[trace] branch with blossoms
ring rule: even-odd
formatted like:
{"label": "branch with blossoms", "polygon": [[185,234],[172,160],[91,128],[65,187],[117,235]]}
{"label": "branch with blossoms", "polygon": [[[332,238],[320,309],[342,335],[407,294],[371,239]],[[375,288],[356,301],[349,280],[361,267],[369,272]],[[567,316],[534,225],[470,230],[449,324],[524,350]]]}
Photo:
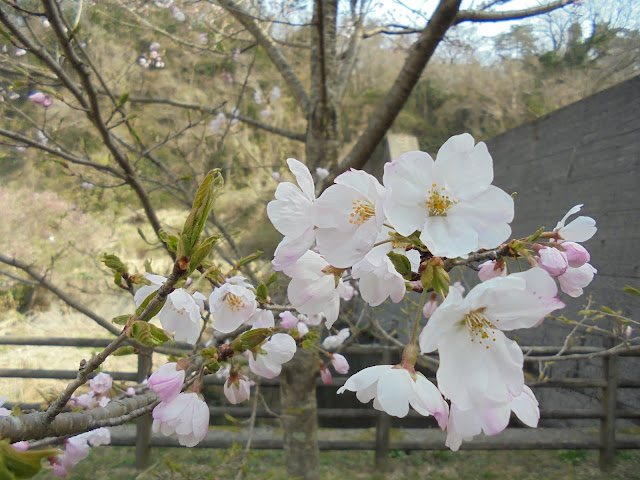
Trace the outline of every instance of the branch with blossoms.
{"label": "branch with blossoms", "polygon": [[[273,303],[269,290],[272,278],[256,286],[234,273],[259,257],[255,254],[239,260],[225,273],[210,257],[219,236],[202,236],[224,182],[219,170],[211,171],[197,190],[190,214],[180,232],[160,232],[163,242],[176,259],[170,276],[130,274],[118,256],[105,255],[103,261],[113,272],[115,285],[132,292],[137,311],[112,320],[123,327],[118,337],[104,350],[81,365],[77,377],[44,413],[0,419],[1,436],[21,441],[63,436],[123,422],[152,410],[154,432],[178,436],[179,443],[192,448],[204,439],[209,427],[209,409],[200,393],[205,374],[225,378],[223,392],[232,405],[251,398],[251,375],[271,379],[278,377],[299,348],[317,354],[319,376],[330,385],[331,369],[340,374],[349,373],[348,360],[337,351],[351,335],[351,329],[335,330],[342,300],[355,295],[347,277],[359,281],[359,294],[369,306],[401,301],[410,291],[421,293],[408,338],[387,338],[404,349],[400,364],[371,366],[351,376],[337,392],[354,391],[358,399],[394,416],[405,417],[411,407],[422,415],[434,417],[447,435],[446,445],[456,451],[464,440],[483,432],[492,435],[505,429],[512,411],[531,428],[538,424],[539,410],[534,394],[524,382],[522,349],[503,332],[539,326],[547,315],[563,307],[554,277],[565,293],[578,297],[596,273],[582,244],[596,233],[595,220],[582,216],[567,222],[582,206],[573,207],[550,232],[542,229],[525,238],[509,240],[514,212],[513,197],[493,185],[493,162],[485,144],[465,134],[452,137],[442,146],[435,160],[423,152],[408,152],[384,166],[383,184],[367,173],[353,169],[343,174],[316,199],[314,180],[306,166],[293,158],[286,160],[297,183],[280,182],[266,212],[277,230],[284,235],[273,256],[272,267],[290,277],[287,306]],[[89,382],[90,394],[74,395],[111,353],[136,353],[132,347],[121,347],[128,338],[152,350],[171,340],[188,342],[194,349],[159,367],[147,380],[148,393],[111,405],[109,393],[114,387],[110,377],[102,372]],[[65,439],[65,452],[50,459],[56,473],[65,473],[87,454],[93,436],[103,443],[105,434],[98,429]],[[481,282],[466,295],[450,282],[449,271],[456,266],[476,267]],[[416,369],[419,357],[438,350],[437,386]],[[226,342],[201,346],[203,313],[208,309],[214,339],[228,337]],[[69,402],[87,409],[85,420],[76,424],[74,414],[60,413]],[[530,270],[508,274],[506,258],[524,259]],[[161,327],[149,322],[157,316]],[[323,326],[330,334],[322,340]],[[212,288],[208,298],[201,290]]]}

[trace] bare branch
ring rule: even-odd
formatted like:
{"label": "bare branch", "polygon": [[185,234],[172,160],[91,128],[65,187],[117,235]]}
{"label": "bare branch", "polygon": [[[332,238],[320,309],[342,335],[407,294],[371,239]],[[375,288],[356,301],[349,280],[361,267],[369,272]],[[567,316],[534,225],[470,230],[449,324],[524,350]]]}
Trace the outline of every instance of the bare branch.
{"label": "bare branch", "polygon": [[277,135],[297,141],[305,143],[306,141],[306,135],[304,134],[290,131],[274,126],[263,123],[240,114],[237,114],[235,118],[242,122],[252,126],[266,131]]}
{"label": "bare branch", "polygon": [[104,171],[123,179],[126,177],[123,174],[108,166],[95,163],[74,156],[61,150],[50,147],[30,138],[15,132],[1,128],[0,129],[0,135],[14,140],[57,156],[72,163],[90,167],[100,171]]}
{"label": "bare branch", "polygon": [[252,18],[250,14],[243,9],[232,0],[217,0],[218,3],[230,13],[248,30],[258,43],[265,51],[288,85],[302,110],[303,110],[306,116],[310,110],[310,100],[301,82],[275,43],[270,37],[263,27]]}
{"label": "bare branch", "polygon": [[457,24],[468,21],[477,22],[494,22],[514,20],[520,19],[543,14],[563,7],[567,5],[573,4],[576,0],[558,0],[551,3],[527,9],[510,11],[496,12],[478,11],[468,10],[460,11],[454,20],[454,24]]}
{"label": "bare branch", "polygon": [[331,183],[338,174],[352,168],[362,168],[386,133],[401,110],[436,48],[455,19],[460,5],[460,0],[441,0],[426,28],[422,32],[417,42],[412,46],[409,54],[400,72],[382,104],[372,116],[371,120],[353,148],[337,168],[318,187],[322,188]]}
{"label": "bare branch", "polygon": [[387,25],[389,26],[380,27],[370,30],[365,31],[362,38],[369,38],[380,34],[391,35],[397,35],[414,34],[421,33],[422,29],[398,25]]}

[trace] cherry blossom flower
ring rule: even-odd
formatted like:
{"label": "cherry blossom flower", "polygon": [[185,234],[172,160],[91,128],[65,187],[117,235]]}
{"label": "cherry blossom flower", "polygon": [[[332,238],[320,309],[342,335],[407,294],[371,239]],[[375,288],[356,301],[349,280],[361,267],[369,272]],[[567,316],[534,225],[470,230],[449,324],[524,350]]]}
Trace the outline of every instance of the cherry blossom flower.
{"label": "cherry blossom flower", "polygon": [[195,344],[200,334],[200,307],[194,298],[185,289],[176,289],[167,296],[167,299],[158,316],[163,328],[169,332],[174,333],[175,341],[184,340],[191,344]]}
{"label": "cherry blossom flower", "polygon": [[385,190],[374,177],[362,171],[352,169],[335,178],[335,184],[326,189],[313,205],[314,222],[316,226],[316,241],[320,252],[328,262],[337,267],[346,268],[363,259],[373,246],[385,220],[382,208]]}
{"label": "cherry blossom flower", "polygon": [[30,445],[28,441],[19,441],[21,442],[17,442],[10,444],[12,448],[13,448],[18,451],[24,452],[28,450]]}
{"label": "cherry blossom flower", "polygon": [[227,282],[220,287],[214,289],[209,298],[209,306],[213,319],[212,326],[214,329],[223,333],[229,333],[235,330],[250,319],[257,309],[257,302],[255,298],[255,294],[245,286],[240,284],[235,284]]}
{"label": "cherry blossom flower", "polygon": [[350,282],[344,282],[345,287],[343,291],[340,296],[344,301],[350,301],[355,295],[356,297],[358,293],[356,289],[352,286]]}
{"label": "cherry blossom flower", "polygon": [[479,269],[478,276],[481,282],[484,282],[492,278],[501,277],[507,275],[506,263],[502,260],[498,262],[494,260],[489,260],[479,265]]}
{"label": "cherry blossom flower", "polygon": [[324,339],[322,343],[322,347],[328,350],[335,349],[342,345],[350,335],[350,328],[344,328],[339,331],[337,335],[328,336]]}
{"label": "cherry blossom flower", "polygon": [[[377,246],[370,250],[364,258],[352,267],[352,277],[359,280],[359,286],[360,294],[365,301],[372,306],[381,305],[389,296],[394,303],[401,301],[406,292],[406,281],[397,271],[387,254],[391,251],[405,256],[410,260],[412,271],[417,271],[420,261],[419,251],[414,250],[406,251],[402,248],[394,248],[392,243],[387,242]],[[388,229],[384,228],[377,237],[376,242],[380,242],[389,239]]]}
{"label": "cherry blossom flower", "polygon": [[433,255],[452,258],[465,255],[480,248],[494,248],[501,244],[511,233],[510,223],[514,213],[513,199],[505,192],[490,184],[493,180],[493,162],[485,144],[481,142],[474,146],[474,138],[468,134],[451,137],[440,149],[435,161],[425,152],[409,152],[401,155],[393,162],[385,164],[383,180],[388,193],[383,207],[388,221],[400,235],[408,236],[417,231],[421,231],[420,238]]}
{"label": "cherry blossom flower", "polygon": [[437,300],[437,296],[434,292],[430,298],[424,305],[422,311],[423,316],[428,319],[433,315],[438,306]]}
{"label": "cherry blossom flower", "polygon": [[326,316],[326,325],[329,329],[336,320],[339,313],[340,295],[345,287],[340,277],[332,273],[324,273],[330,266],[324,258],[309,249],[304,255],[297,260],[295,264],[284,269],[284,273],[292,278],[288,286],[288,297],[291,303],[299,312],[310,315],[322,313]]}
{"label": "cherry blossom flower", "polygon": [[108,373],[100,372],[93,378],[89,381],[89,386],[96,395],[105,395],[111,389],[113,384],[113,379]]}
{"label": "cherry blossom flower", "polygon": [[278,314],[281,319],[281,324],[283,328],[288,329],[290,329],[295,328],[298,322],[298,318],[289,311],[285,311]]}
{"label": "cherry blossom flower", "polygon": [[568,261],[566,255],[558,249],[553,247],[542,247],[538,252],[539,257],[538,260],[538,266],[554,277],[561,275],[568,269]]}
{"label": "cherry blossom flower", "polygon": [[315,239],[315,235],[312,214],[312,206],[315,199],[315,187],[313,179],[307,167],[296,159],[288,158],[287,163],[297,182],[298,186],[290,182],[281,182],[276,189],[275,196],[276,200],[271,201],[267,206],[267,215],[274,226],[284,237],[278,246],[274,255],[273,264],[274,270],[280,271],[294,264],[311,246]]}
{"label": "cherry blossom flower", "polygon": [[265,378],[271,379],[279,375],[283,364],[292,359],[296,351],[296,341],[288,334],[279,333],[272,336],[258,348],[257,353],[250,352],[249,357],[249,366],[252,372]]}
{"label": "cherry blossom flower", "polygon": [[170,402],[178,396],[182,389],[185,377],[185,370],[177,370],[178,363],[172,362],[163,365],[150,376],[147,385],[151,391],[157,395],[162,402]]}
{"label": "cherry blossom flower", "polygon": [[331,385],[332,381],[332,375],[330,370],[323,364],[320,369],[320,374],[322,382],[326,385]]}
{"label": "cherry blossom flower", "polygon": [[255,88],[254,90],[253,97],[254,103],[256,103],[258,105],[262,105],[264,101],[262,92],[259,88]]}
{"label": "cherry blossom flower", "polygon": [[213,134],[217,134],[221,133],[227,121],[226,116],[224,112],[219,112],[214,119],[211,120],[208,125],[207,128],[208,131]]}
{"label": "cherry blossom flower", "polygon": [[79,395],[78,396],[74,395],[71,396],[70,401],[76,405],[83,408],[90,409],[95,408],[98,403],[98,401],[95,396],[93,390],[92,392]]}
{"label": "cherry blossom flower", "polygon": [[337,373],[346,374],[349,370],[349,366],[348,362],[344,356],[338,353],[330,355],[331,362],[333,366]]}
{"label": "cherry blossom flower", "polygon": [[565,224],[568,218],[581,210],[583,204],[579,204],[571,208],[560,221],[559,221],[554,230],[559,236],[563,240],[574,242],[583,242],[589,240],[597,231],[596,222],[592,217],[580,216],[571,221],[567,226]]}
{"label": "cherry blossom flower", "polygon": [[66,439],[65,442],[65,450],[63,454],[50,459],[54,474],[60,477],[66,477],[69,471],[78,463],[89,455],[90,446],[98,446],[110,443],[111,439],[109,430],[103,427]]}
{"label": "cherry blossom flower", "polygon": [[495,403],[507,403],[522,392],[524,384],[522,351],[515,342],[504,335],[503,331],[537,326],[551,312],[565,306],[563,302],[556,298],[557,288],[552,278],[543,269],[535,268],[525,272],[491,279],[474,287],[464,299],[458,290],[450,289],[448,296],[434,313],[420,335],[420,347],[423,354],[439,349],[440,365],[437,373],[438,387],[444,396],[448,398],[462,410],[472,409],[479,398]]}
{"label": "cherry blossom flower", "polygon": [[577,268],[568,267],[565,273],[557,277],[562,291],[572,297],[577,298],[583,294],[583,289],[590,284],[597,271],[593,266],[588,263],[586,263]]}
{"label": "cherry blossom flower", "polygon": [[271,91],[270,93],[270,97],[272,101],[276,101],[280,99],[281,95],[281,91],[280,87],[276,86],[274,86]]}
{"label": "cherry blossom flower", "polygon": [[309,333],[309,329],[306,323],[302,322],[298,322],[296,326],[296,329],[300,338],[303,337]]}
{"label": "cherry blossom flower", "polygon": [[447,436],[445,444],[453,451],[457,451],[463,440],[468,441],[474,436],[483,432],[487,435],[495,435],[501,432],[507,427],[512,410],[520,420],[528,426],[533,428],[537,427],[540,416],[538,402],[529,386],[524,386],[521,394],[512,398],[509,402],[497,404],[485,401],[475,408],[467,410],[460,410],[456,404],[452,403],[447,426]]}
{"label": "cherry blossom flower", "polygon": [[180,444],[189,447],[193,447],[203,440],[207,433],[209,424],[209,408],[202,398],[197,393],[191,392],[186,393],[181,393],[170,402],[162,402],[154,408],[152,415],[154,420],[152,427],[153,432],[160,432],[166,436],[176,433]]}
{"label": "cherry blossom flower", "polygon": [[272,171],[271,173],[271,177],[275,180],[279,182],[281,180],[281,176],[280,172],[276,171]]}
{"label": "cherry blossom flower", "polygon": [[409,411],[409,406],[413,407],[417,412],[424,416],[433,415],[436,419],[441,429],[445,428],[449,412],[447,404],[436,387],[419,372],[410,372],[399,365],[379,365],[364,369],[349,378],[337,393],[340,394],[347,390],[356,392],[356,396],[361,402],[366,403],[373,399],[374,408],[384,411],[390,415],[398,417],[405,417]]}
{"label": "cherry blossom flower", "polygon": [[582,266],[590,260],[590,255],[588,251],[581,245],[577,243],[568,241],[564,241],[560,243],[561,248],[567,259],[568,266],[574,268],[578,268]]}
{"label": "cherry blossom flower", "polygon": [[231,375],[223,387],[223,392],[230,403],[237,404],[249,399],[250,395],[250,381],[248,377],[237,373],[232,379]]}

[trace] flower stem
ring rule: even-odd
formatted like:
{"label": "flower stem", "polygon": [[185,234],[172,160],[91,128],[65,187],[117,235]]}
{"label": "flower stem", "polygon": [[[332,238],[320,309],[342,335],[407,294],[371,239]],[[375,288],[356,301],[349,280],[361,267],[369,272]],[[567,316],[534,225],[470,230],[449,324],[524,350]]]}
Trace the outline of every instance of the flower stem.
{"label": "flower stem", "polygon": [[426,300],[427,293],[427,289],[423,289],[420,302],[418,307],[416,316],[410,341],[409,340],[409,345],[415,345],[417,338],[417,333],[423,307]]}

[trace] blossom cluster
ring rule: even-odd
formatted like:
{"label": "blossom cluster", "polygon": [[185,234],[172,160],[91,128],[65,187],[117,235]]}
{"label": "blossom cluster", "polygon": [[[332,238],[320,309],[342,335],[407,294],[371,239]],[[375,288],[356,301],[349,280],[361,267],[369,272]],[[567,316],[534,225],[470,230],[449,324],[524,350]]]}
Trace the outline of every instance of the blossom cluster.
{"label": "blossom cluster", "polygon": [[[414,369],[418,352],[411,337],[400,364],[372,366],[352,376],[337,393],[352,390],[363,403],[372,400],[374,407],[396,416],[406,416],[410,406],[423,415],[434,415],[440,427],[447,430],[447,446],[456,451],[462,442],[482,432],[491,436],[505,429],[512,411],[527,425],[536,427],[540,413],[533,392],[524,384],[522,351],[504,332],[538,326],[548,314],[565,306],[557,297],[557,287],[552,277],[557,277],[563,292],[578,297],[594,275],[587,250],[581,244],[596,233],[595,220],[582,216],[565,226],[567,219],[582,207],[573,207],[551,232],[508,244],[514,212],[513,198],[493,184],[493,161],[484,143],[476,144],[469,134],[451,137],[440,149],[434,161],[426,152],[407,152],[384,166],[383,184],[367,173],[353,169],[335,178],[335,182],[316,199],[314,179],[304,164],[291,158],[286,161],[298,184],[280,182],[266,211],[275,228],[285,236],[274,253],[273,267],[291,277],[287,293],[292,306],[304,314],[325,316],[327,329],[336,321],[345,286],[344,275],[349,268],[351,278],[358,280],[361,297],[374,307],[389,299],[398,303],[409,289],[426,292],[431,288],[445,300],[438,306],[436,293],[420,307],[423,316],[430,319],[419,337],[419,349],[424,354],[438,350],[440,358],[436,386]],[[464,259],[490,250],[503,251],[502,255],[526,258],[532,268],[524,272],[508,274],[505,258],[494,258],[479,266],[480,283],[464,298],[461,289],[450,287],[444,260]],[[332,379],[324,366],[320,373],[326,384]]]}

